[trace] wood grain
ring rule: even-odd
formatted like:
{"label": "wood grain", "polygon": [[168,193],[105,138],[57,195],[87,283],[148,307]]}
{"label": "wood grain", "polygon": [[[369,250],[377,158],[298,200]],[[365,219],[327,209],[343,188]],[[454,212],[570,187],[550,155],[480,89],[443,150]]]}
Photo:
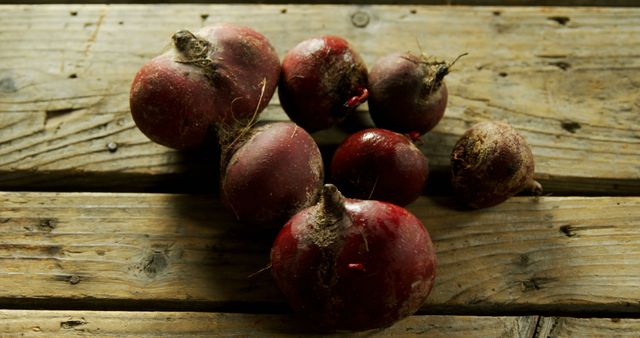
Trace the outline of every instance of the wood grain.
{"label": "wood grain", "polygon": [[0,329],[3,333],[3,337],[36,337],[44,335],[53,335],[60,337],[90,336],[95,337],[188,337],[235,336],[243,337],[256,336],[264,337],[299,336],[320,337],[324,336],[339,337],[361,336],[372,337],[512,337],[532,338],[552,337],[636,337],[640,329],[640,320],[623,318],[581,318],[559,317],[517,316],[504,317],[478,316],[416,315],[407,318],[386,329],[369,331],[360,333],[321,335],[291,315],[248,314],[191,312],[76,311],[22,310],[0,310]]}
{"label": "wood grain", "polygon": [[[213,197],[157,194],[61,193],[18,193],[0,192],[0,286],[0,308],[195,310],[270,312],[288,311],[267,272],[248,277],[269,264],[268,252],[276,230],[249,228],[236,223]],[[639,313],[640,281],[640,197],[597,198],[573,197],[514,198],[496,208],[474,211],[455,210],[447,199],[424,197],[409,207],[423,221],[437,246],[439,267],[435,287],[423,314],[490,314],[547,313],[570,314]]]}
{"label": "wood grain", "polygon": [[[621,6],[625,7],[638,6],[638,2],[634,0],[408,0],[410,1],[402,0],[307,0],[296,2],[300,4],[352,4],[367,5],[376,4],[427,5],[470,5],[515,6],[602,6],[606,7]],[[146,3],[153,4],[157,4],[158,0],[137,0],[133,1],[127,0],[86,0],[82,1],[78,0],[0,0],[0,4],[6,3],[7,4],[60,4],[65,3],[69,4],[80,3],[88,4],[95,3],[100,4],[104,3],[117,4]],[[291,4],[291,0],[237,0],[233,3],[287,4]],[[228,3],[228,1],[218,0],[165,0],[164,3]]]}
{"label": "wood grain", "polygon": [[541,317],[539,321],[535,337],[548,337],[552,338],[563,337],[637,337],[640,330],[640,320],[636,319],[622,318],[580,318],[558,317]]}
{"label": "wood grain", "polygon": [[[421,49],[439,58],[450,59],[464,51],[471,54],[459,62],[447,80],[451,101],[444,121],[425,138],[423,148],[434,170],[446,172],[450,150],[463,131],[475,122],[488,119],[507,120],[523,134],[534,150],[537,175],[548,191],[557,194],[636,194],[640,192],[640,98],[638,94],[640,69],[640,9],[539,7],[385,6],[285,5],[56,5],[23,6],[4,6],[0,16],[0,163],[0,188],[13,189],[163,190],[167,191],[200,189],[215,186],[214,161],[210,149],[194,153],[179,153],[151,143],[137,130],[128,113],[128,93],[130,82],[140,65],[166,47],[172,32],[180,28],[193,29],[224,20],[249,25],[268,36],[281,56],[296,43],[312,35],[332,33],[348,38],[369,65],[388,52]],[[348,134],[338,128],[314,135],[324,150],[330,150]],[[262,118],[278,120],[287,119],[275,98]],[[370,19],[364,28],[354,27],[351,16],[360,11]],[[117,145],[109,151],[108,143]]]}
{"label": "wood grain", "polygon": [[523,317],[482,317],[460,316],[413,316],[399,322],[389,328],[353,334],[342,334],[320,335],[301,323],[291,315],[269,315],[189,312],[131,312],[79,311],[38,311],[0,310],[0,326],[3,336],[23,336],[27,337],[49,335],[60,337],[90,336],[95,337],[232,337],[297,337],[302,335],[312,337],[348,337],[355,336],[378,337],[466,337],[473,336],[496,337],[517,337],[528,338],[535,327],[537,316]]}

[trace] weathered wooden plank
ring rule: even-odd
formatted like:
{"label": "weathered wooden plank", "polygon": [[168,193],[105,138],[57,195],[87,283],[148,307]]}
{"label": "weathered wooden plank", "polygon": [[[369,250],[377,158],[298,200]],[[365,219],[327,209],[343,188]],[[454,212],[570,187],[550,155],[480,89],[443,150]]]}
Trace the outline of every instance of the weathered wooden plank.
{"label": "weathered wooden plank", "polygon": [[[200,187],[215,164],[205,155],[187,156],[150,143],[135,127],[128,113],[128,85],[140,65],[165,47],[172,32],[180,28],[194,28],[219,21],[231,21],[251,26],[267,35],[281,55],[303,38],[324,33],[342,35],[353,43],[369,65],[386,53],[401,50],[425,51],[447,60],[465,51],[471,54],[459,62],[448,80],[451,104],[442,123],[426,137],[423,148],[435,170],[446,171],[450,148],[470,124],[483,119],[507,120],[518,128],[530,142],[537,160],[537,175],[551,193],[636,194],[640,191],[639,77],[640,73],[640,9],[411,6],[256,5],[82,5],[42,6],[4,6],[0,16],[0,119],[0,185],[6,189],[81,187],[96,189],[166,189],[183,185]],[[336,129],[316,135],[316,139],[329,150],[347,134]],[[264,117],[268,119],[286,119],[275,98]],[[357,11],[369,19],[365,27],[355,27],[351,18]],[[108,143],[118,145],[109,151]]]}
{"label": "weathered wooden plank", "polygon": [[[248,277],[269,264],[268,254],[275,231],[254,229],[237,224],[215,199],[204,196],[153,194],[61,193],[5,193],[0,194],[0,308],[164,309],[246,311],[286,311],[285,306],[268,273]],[[540,311],[569,314],[636,313],[640,310],[640,265],[640,197],[595,198],[576,197],[514,198],[494,208],[475,211],[456,211],[446,199],[424,197],[409,207],[424,222],[437,246],[439,267],[435,288],[423,312],[438,314],[510,314]]]}
{"label": "weathered wooden plank", "polygon": [[[361,5],[382,4],[398,4],[407,5],[411,4],[420,5],[472,5],[476,6],[481,5],[504,6],[586,6],[623,7],[637,6],[640,4],[635,0],[525,0],[408,0],[410,1],[402,0],[304,0],[296,3],[303,4],[357,4]],[[98,0],[24,0],[20,1],[14,0],[0,0],[0,4],[14,4],[18,3],[27,4],[58,4],[65,3],[70,4],[79,3],[88,4],[95,3],[100,4],[106,2]],[[291,4],[291,0],[237,0],[233,3],[287,4]],[[218,0],[169,0],[165,3],[228,3],[228,1]],[[117,4],[144,3],[154,4],[158,1],[150,0],[138,0],[134,1],[126,0],[110,0],[106,3]]]}
{"label": "weathered wooden plank", "polygon": [[549,337],[553,338],[560,337],[637,337],[640,330],[640,320],[636,319],[620,318],[580,318],[558,317],[541,317],[538,324],[537,335],[534,337]]}
{"label": "weathered wooden plank", "polygon": [[496,337],[517,337],[528,338],[535,327],[537,316],[517,317],[428,316],[412,316],[388,328],[360,333],[321,335],[303,324],[291,315],[276,315],[221,313],[183,312],[51,311],[0,310],[0,326],[3,336],[30,336],[54,335],[58,337],[90,336],[95,337],[205,337],[258,337],[304,336],[317,337],[331,336],[336,337],[365,336],[370,337],[413,337],[417,336],[442,337],[466,337],[473,336]]}

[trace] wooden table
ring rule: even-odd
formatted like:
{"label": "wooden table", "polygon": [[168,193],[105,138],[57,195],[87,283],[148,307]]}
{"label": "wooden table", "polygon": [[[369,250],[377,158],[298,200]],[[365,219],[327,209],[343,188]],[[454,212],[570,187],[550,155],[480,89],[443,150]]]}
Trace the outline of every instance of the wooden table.
{"label": "wooden table", "polygon": [[[468,51],[447,80],[451,99],[443,122],[424,138],[423,150],[429,158],[433,173],[427,195],[408,207],[423,220],[437,246],[439,265],[437,283],[427,303],[417,314],[389,328],[367,333],[376,336],[481,337],[640,336],[640,295],[640,8],[351,5],[5,5],[0,7],[0,321],[0,336],[209,336],[294,336],[310,332],[290,312],[267,273],[252,274],[266,266],[273,232],[238,225],[216,199],[216,164],[208,150],[180,153],[149,142],[135,127],[128,110],[128,89],[134,73],[147,60],[165,48],[173,31],[224,21],[249,25],[269,37],[280,55],[309,35],[329,33],[347,37],[370,66],[379,57],[393,51],[422,51],[447,60]],[[536,161],[536,175],[548,194],[539,198],[520,196],[496,207],[477,211],[460,211],[451,200],[446,179],[449,152],[457,139],[470,124],[486,119],[507,120],[530,142]],[[327,154],[348,134],[336,128],[313,135]],[[263,120],[286,120],[276,96],[263,115]],[[359,114],[366,122],[366,106]]]}

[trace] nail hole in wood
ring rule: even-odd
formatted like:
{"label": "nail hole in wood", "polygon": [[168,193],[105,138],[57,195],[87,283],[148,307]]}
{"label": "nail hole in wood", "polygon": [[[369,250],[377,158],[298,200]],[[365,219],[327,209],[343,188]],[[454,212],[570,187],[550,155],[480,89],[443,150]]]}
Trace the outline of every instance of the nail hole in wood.
{"label": "nail hole in wood", "polygon": [[570,18],[566,16],[552,16],[547,18],[547,19],[550,20],[557,22],[559,24],[564,26],[565,25],[570,21]]}
{"label": "nail hole in wood", "polygon": [[581,126],[578,122],[572,121],[564,121],[562,122],[561,123],[561,127],[565,130],[573,134],[576,133],[577,130],[581,128]]}
{"label": "nail hole in wood", "polygon": [[549,64],[557,67],[565,71],[571,67],[571,64],[561,61],[557,61],[559,62],[553,62],[549,63]]}
{"label": "nail hole in wood", "polygon": [[359,11],[354,13],[351,17],[352,24],[356,27],[361,28],[363,28],[367,26],[370,20],[369,15],[365,12]]}
{"label": "nail hole in wood", "polygon": [[75,285],[79,283],[80,281],[80,277],[77,275],[72,275],[69,279],[69,283],[73,285]]}

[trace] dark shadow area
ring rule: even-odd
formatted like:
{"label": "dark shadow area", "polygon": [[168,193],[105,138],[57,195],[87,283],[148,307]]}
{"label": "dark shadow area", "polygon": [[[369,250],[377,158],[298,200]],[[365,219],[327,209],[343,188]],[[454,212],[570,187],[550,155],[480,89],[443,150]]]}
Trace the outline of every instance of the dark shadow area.
{"label": "dark shadow area", "polygon": [[368,112],[363,110],[358,109],[354,113],[350,114],[340,123],[335,127],[339,130],[347,134],[352,134],[361,130],[369,128],[375,128],[375,125],[370,116]]}
{"label": "dark shadow area", "polygon": [[[239,222],[231,210],[224,208],[219,196],[219,169],[202,181],[209,188],[200,195],[175,199],[172,208],[181,225],[177,225],[184,236],[201,236],[202,247],[185,248],[199,256],[194,273],[218,295],[224,295],[224,299],[233,299],[233,302],[204,302],[200,304],[195,303],[196,311],[208,311],[254,313],[285,313],[289,310],[284,302],[275,304],[265,300],[280,299],[280,295],[269,271],[271,245],[283,224],[257,225]],[[190,156],[185,162],[185,172],[202,172],[207,166],[200,167],[201,162],[198,154],[184,154]],[[179,255],[171,264],[185,264],[194,265],[193,262],[185,262]],[[189,285],[188,280],[184,280],[184,285]],[[210,183],[215,181],[215,189]],[[191,303],[183,305],[191,308]]]}
{"label": "dark shadow area", "polygon": [[631,303],[621,304],[557,304],[544,304],[540,305],[524,304],[504,304],[450,305],[425,305],[414,315],[459,315],[482,316],[521,316],[532,315],[587,318],[613,318],[617,317],[632,318],[640,318],[640,305]]}
{"label": "dark shadow area", "polygon": [[[295,316],[285,303],[267,302],[210,302],[194,300],[176,301],[149,300],[107,299],[99,299],[87,297],[82,299],[52,298],[43,299],[33,298],[0,298],[0,306],[4,309],[37,310],[72,310],[81,311],[85,310],[108,311],[179,311],[214,312],[257,314],[282,314],[291,315],[291,329],[305,331],[314,329],[305,322]],[[427,304],[413,315],[450,315],[473,316],[524,316],[531,315],[586,318],[640,318],[640,305],[631,303],[621,304],[544,304],[540,305],[520,304],[437,305]],[[307,325],[303,328],[300,324]]]}
{"label": "dark shadow area", "polygon": [[143,172],[137,173],[113,171],[91,172],[76,170],[43,171],[35,170],[0,172],[0,190],[9,191],[45,191],[68,192],[136,192],[209,194],[218,192],[220,172],[219,168],[220,156],[220,147],[214,142],[209,142],[198,149],[175,152],[176,161],[174,164],[178,169],[168,174],[147,173]]}

